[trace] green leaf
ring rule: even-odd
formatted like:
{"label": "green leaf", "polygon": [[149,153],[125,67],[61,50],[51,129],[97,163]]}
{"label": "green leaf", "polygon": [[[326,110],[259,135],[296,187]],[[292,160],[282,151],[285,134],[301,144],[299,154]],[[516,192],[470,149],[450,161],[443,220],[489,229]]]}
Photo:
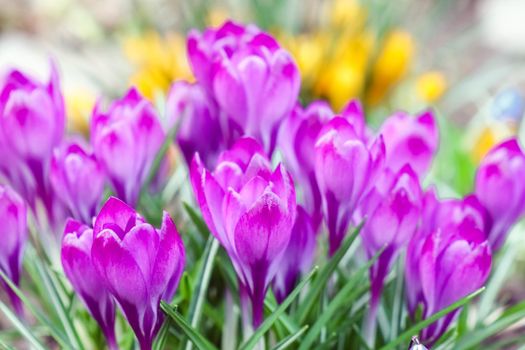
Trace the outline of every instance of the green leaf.
{"label": "green leaf", "polygon": [[183,206],[188,215],[190,219],[194,224],[202,235],[206,237],[209,236],[210,233],[206,224],[201,216],[192,206],[185,202],[183,202]]}
{"label": "green leaf", "polygon": [[366,276],[366,274],[369,269],[377,260],[384,250],[382,249],[376,253],[372,259],[358,269],[358,271],[351,277],[328,305],[324,311],[319,315],[317,320],[313,325],[301,343],[300,350],[310,349],[322,330],[335,314],[345,307],[351,307],[353,301],[361,295],[368,291],[369,287],[368,283],[363,283],[359,288],[359,285]]}
{"label": "green leaf", "polygon": [[153,350],[163,350],[165,347],[165,345],[169,331],[170,325],[170,318],[166,318],[163,323],[159,332],[153,345]]}
{"label": "green leaf", "polygon": [[22,322],[18,318],[10,309],[10,308],[1,301],[0,302],[0,311],[2,311],[9,320],[20,332],[30,343],[36,350],[46,350],[46,347],[35,337],[30,329]]}
{"label": "green leaf", "polygon": [[[218,251],[219,243],[213,236],[210,236],[206,245],[202,260],[198,269],[197,280],[190,303],[188,318],[192,327],[198,329],[198,325],[201,317],[203,306],[208,288],[215,257]],[[189,341],[186,346],[186,350],[192,350],[192,345]]]}
{"label": "green leaf", "polygon": [[355,228],[351,235],[344,240],[342,244],[326,265],[320,270],[318,276],[312,284],[312,287],[307,294],[296,313],[297,324],[303,324],[314,305],[319,299],[320,296],[325,289],[329,279],[336,269],[348,250],[359,234],[364,223],[363,222]]}
{"label": "green leaf", "polygon": [[287,337],[278,343],[273,347],[273,350],[283,350],[287,348],[291,345],[307,330],[309,326],[305,324],[300,330],[293,334]]}
{"label": "green leaf", "polygon": [[488,325],[480,326],[480,328],[469,332],[459,339],[454,349],[457,350],[469,349],[482,343],[486,339],[498,333],[519,321],[525,319],[525,301],[523,301],[509,308],[494,322]]}
{"label": "green leaf", "polygon": [[[430,325],[442,317],[450,313],[468,303],[481,293],[484,291],[485,287],[483,287],[470,294],[449,306],[443,309],[424,320],[411,327],[400,335],[393,341],[380,348],[380,350],[387,350],[394,349],[401,344],[408,343],[413,335],[417,334],[423,329]],[[453,349],[457,350],[460,349],[456,347]]]}
{"label": "green leaf", "polygon": [[[279,319],[279,320],[289,333],[295,333],[299,331],[299,327],[298,326],[288,315],[284,314],[283,313]],[[275,310],[278,306],[274,300],[271,300],[267,295],[267,298],[265,298],[265,307],[268,312],[271,313],[275,312]]]}
{"label": "green leaf", "polygon": [[275,312],[268,316],[255,332],[245,343],[240,346],[239,350],[250,350],[254,348],[257,344],[259,340],[271,327],[278,319],[290,305],[299,295],[301,291],[312,278],[319,268],[316,265],[312,270],[295,288],[275,311]]}
{"label": "green leaf", "polygon": [[72,348],[72,346],[68,340],[65,334],[52,323],[41,311],[37,310],[35,306],[30,302],[19,288],[10,279],[4,272],[0,270],[0,275],[13,291],[20,299],[24,305],[35,317],[41,324],[45,326],[49,329],[51,334],[55,340],[65,348]]}
{"label": "green leaf", "polygon": [[161,308],[165,313],[169,317],[177,324],[199,350],[214,350],[217,348],[212,344],[201,334],[196,330],[189,325],[180,313],[177,312],[174,308],[164,301],[161,301]]}

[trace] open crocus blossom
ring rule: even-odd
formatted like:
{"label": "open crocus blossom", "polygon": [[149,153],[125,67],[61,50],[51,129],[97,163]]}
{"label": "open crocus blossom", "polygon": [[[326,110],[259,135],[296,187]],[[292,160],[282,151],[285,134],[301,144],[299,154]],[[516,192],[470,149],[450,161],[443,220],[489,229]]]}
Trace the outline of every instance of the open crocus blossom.
{"label": "open crocus blossom", "polygon": [[[477,228],[468,225],[455,230],[453,226],[434,231],[424,239],[418,262],[418,269],[412,279],[418,279],[422,287],[423,307],[423,318],[427,318],[480,288],[486,282],[491,268],[491,250],[484,233]],[[429,346],[442,335],[458,313],[459,309],[445,316],[428,327],[422,332],[421,337]]]}
{"label": "open crocus blossom", "polygon": [[405,267],[405,275],[407,304],[410,315],[414,315],[418,304],[423,304],[424,298],[421,283],[419,276],[419,262],[421,254],[426,237],[439,229],[447,231],[476,229],[485,233],[490,228],[491,223],[485,209],[475,195],[470,195],[460,199],[446,199],[442,200],[438,199],[434,188],[430,188],[425,194],[423,198],[422,213],[421,222],[419,228],[408,246]]}
{"label": "open crocus blossom", "polygon": [[55,150],[51,161],[50,172],[50,180],[55,193],[65,204],[72,214],[74,218],[87,224],[91,224],[93,218],[96,213],[97,207],[101,200],[103,195],[105,180],[105,175],[102,167],[97,161],[94,155],[80,142],[71,141],[73,142],[66,142]]}
{"label": "open crocus blossom", "polygon": [[492,220],[492,227],[488,234],[488,239],[493,250],[497,250],[502,246],[509,231],[512,226],[525,212],[525,183],[522,178],[525,173],[525,156],[521,148],[516,139],[511,139],[497,146],[490,151],[481,162],[476,175],[475,186],[475,192],[480,201],[487,210]]}
{"label": "open crocus blossom", "polygon": [[92,118],[91,131],[91,139],[96,157],[103,166],[117,197],[133,206],[137,203],[141,189],[148,176],[155,158],[165,140],[165,134],[152,104],[141,96],[135,88],[131,88],[123,98],[114,102],[106,113],[101,112],[98,104],[94,109]]}
{"label": "open crocus blossom", "polygon": [[273,288],[277,301],[282,302],[292,291],[298,281],[301,274],[305,273],[311,268],[313,260],[315,256],[316,240],[316,233],[314,230],[311,217],[308,214],[301,206],[297,206],[297,212],[295,222],[292,231],[290,241],[286,250],[281,264],[274,279]]}
{"label": "open crocus blossom", "polygon": [[432,111],[427,111],[415,117],[404,113],[396,113],[385,120],[379,132],[383,136],[386,150],[386,160],[387,166],[395,172],[408,163],[418,175],[421,179],[426,174],[429,169],[439,144],[439,132]]}
{"label": "open crocus blossom", "polygon": [[46,210],[51,223],[57,219],[51,189],[48,178],[48,168],[53,148],[61,142],[65,129],[64,103],[59,84],[58,74],[54,65],[52,65],[50,78],[48,84],[43,84],[16,70],[9,72],[3,80],[0,92],[0,171],[9,181],[13,188],[25,198],[35,211],[38,199]]}
{"label": "open crocus blossom", "polygon": [[[18,285],[20,280],[20,275],[23,253],[27,238],[27,211],[26,206],[22,198],[11,188],[5,185],[0,185],[0,238],[0,268],[14,284]],[[22,305],[19,298],[11,288],[4,282],[4,285],[14,307],[18,314],[22,317],[23,313]]]}
{"label": "open crocus blossom", "polygon": [[420,219],[422,194],[418,177],[409,165],[405,165],[396,174],[387,169],[381,175],[374,186],[363,199],[359,210],[366,218],[361,234],[363,244],[370,259],[381,249],[385,249],[370,270],[371,288],[371,296],[369,312],[365,332],[370,332],[366,335],[372,340],[375,333],[375,325],[378,307],[385,279],[400,251],[410,240],[415,233]]}
{"label": "open crocus blossom", "polygon": [[340,245],[346,233],[350,220],[359,201],[378,175],[382,169],[385,152],[384,144],[381,135],[371,143],[362,139],[349,121],[341,117],[334,117],[322,130],[315,146],[315,172],[323,203],[323,211],[329,234],[329,254],[333,255]]}
{"label": "open crocus blossom", "polygon": [[272,153],[275,145],[279,123],[287,116],[296,103],[300,86],[300,77],[298,68],[290,54],[278,45],[274,38],[252,25],[245,27],[229,21],[217,29],[208,29],[203,33],[192,31],[188,37],[188,57],[193,71],[198,81],[215,99],[227,118],[222,124],[228,126],[225,135],[229,145],[240,129],[242,134],[256,138],[264,147],[268,154]]}
{"label": "open crocus blossom", "polygon": [[95,220],[93,232],[94,238],[92,250],[92,259],[94,265],[105,285],[120,306],[137,337],[142,350],[151,349],[152,343],[160,328],[163,318],[160,309],[160,299],[171,302],[176,290],[185,265],[185,252],[183,243],[172,220],[166,212],[163,217],[161,228],[157,229],[147,223],[130,207],[119,199],[111,197],[104,205]]}
{"label": "open crocus blossom", "polygon": [[217,166],[212,173],[205,169],[198,155],[193,160],[190,172],[191,182],[204,219],[211,231],[228,253],[238,276],[241,292],[241,299],[245,321],[249,316],[248,297],[251,301],[253,326],[257,327],[262,322],[264,299],[267,289],[279,268],[290,239],[296,212],[296,201],[293,180],[281,164],[273,171],[262,147],[253,138],[241,138],[230,149],[221,154]]}
{"label": "open crocus blossom", "polygon": [[207,167],[213,167],[221,150],[224,146],[219,118],[219,110],[214,100],[209,97],[201,86],[197,84],[193,84],[183,81],[178,81],[173,84],[169,93],[167,103],[167,116],[169,128],[176,127],[178,128],[176,139],[187,163],[190,164],[195,153],[199,153],[201,159]]}
{"label": "open crocus blossom", "polygon": [[61,255],[62,265],[66,276],[93,317],[99,324],[106,339],[109,349],[113,350],[118,349],[116,341],[114,328],[115,324],[115,302],[100,277],[93,264],[91,255],[93,240],[93,230],[80,222],[70,219],[65,224],[64,235],[62,240]]}

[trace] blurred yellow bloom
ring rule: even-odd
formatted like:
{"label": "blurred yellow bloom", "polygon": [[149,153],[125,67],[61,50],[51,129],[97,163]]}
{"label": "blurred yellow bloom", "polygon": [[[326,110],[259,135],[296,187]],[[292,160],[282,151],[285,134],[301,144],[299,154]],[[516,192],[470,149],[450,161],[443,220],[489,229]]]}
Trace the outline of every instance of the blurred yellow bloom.
{"label": "blurred yellow bloom", "polygon": [[149,99],[153,99],[157,93],[166,93],[174,80],[181,79],[191,80],[191,74],[186,56],[185,38],[179,34],[169,34],[163,38],[156,32],[148,32],[143,35],[138,37],[130,37],[125,40],[123,45],[125,54],[136,68],[136,71],[130,79],[130,83],[138,88],[141,93]]}
{"label": "blurred yellow bloom", "polygon": [[80,133],[87,136],[89,132],[89,122],[93,107],[96,101],[96,96],[92,93],[86,90],[66,90],[65,101],[68,124],[68,129],[72,131]]}
{"label": "blurred yellow bloom", "polygon": [[483,158],[493,147],[509,137],[516,135],[516,126],[512,123],[507,123],[498,121],[496,122],[491,122],[481,127],[478,132],[475,133],[472,148],[472,157],[476,164],[480,162]]}
{"label": "blurred yellow bloom", "polygon": [[216,8],[212,8],[208,13],[207,24],[212,27],[218,27],[224,23],[225,21],[229,19],[228,12],[223,10],[224,9]]}
{"label": "blurred yellow bloom", "polygon": [[373,66],[371,74],[371,82],[370,89],[367,93],[367,102],[373,105],[379,103],[395,84],[399,82],[406,74],[411,63],[414,53],[414,41],[412,37],[408,32],[400,30],[394,30],[388,34],[376,61]]}
{"label": "blurred yellow bloom", "polygon": [[354,0],[335,0],[332,5],[330,17],[331,24],[336,27],[356,28],[360,28],[363,26],[366,19],[366,11],[364,7],[360,5],[358,1]]}
{"label": "blurred yellow bloom", "polygon": [[445,76],[441,72],[437,71],[430,71],[421,75],[418,79],[416,84],[418,94],[423,101],[428,103],[432,103],[438,101],[445,91],[447,86],[447,82]]}

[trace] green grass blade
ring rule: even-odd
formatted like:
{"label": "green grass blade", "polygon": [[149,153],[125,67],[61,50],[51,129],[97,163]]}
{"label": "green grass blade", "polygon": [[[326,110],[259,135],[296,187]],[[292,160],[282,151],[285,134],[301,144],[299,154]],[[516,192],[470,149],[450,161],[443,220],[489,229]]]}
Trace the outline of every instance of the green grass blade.
{"label": "green grass blade", "polygon": [[[380,348],[380,350],[387,350],[394,349],[401,344],[408,343],[413,335],[417,334],[423,329],[430,325],[442,317],[450,313],[468,303],[481,293],[484,291],[485,287],[483,287],[456,302],[444,309],[438,312],[426,319],[411,327],[400,335],[393,341]],[[459,348],[455,347],[455,350],[459,350]]]}
{"label": "green grass blade", "polygon": [[39,322],[50,330],[51,334],[55,340],[65,348],[72,348],[72,346],[68,340],[66,335],[51,322],[41,311],[37,310],[35,306],[31,303],[23,293],[9,278],[4,272],[0,270],[0,275],[13,291],[20,299],[29,312],[30,311],[37,320]]}
{"label": "green grass blade", "polygon": [[353,301],[368,290],[369,288],[368,284],[364,284],[359,288],[359,284],[366,276],[366,274],[369,269],[377,260],[384,250],[384,248],[374,255],[375,256],[365,264],[359,268],[357,272],[351,277],[328,305],[326,309],[319,316],[317,320],[313,325],[301,343],[300,350],[310,349],[322,330],[335,314],[341,310],[341,308],[345,306],[350,307]]}
{"label": "green grass blade", "polygon": [[206,224],[201,216],[192,206],[185,202],[183,202],[183,206],[189,217],[199,231],[203,236],[207,237],[210,233]]}
{"label": "green grass blade", "polygon": [[296,318],[298,324],[303,324],[314,305],[318,301],[320,296],[325,288],[328,281],[331,276],[348,250],[359,234],[364,223],[361,223],[343,242],[343,243],[330,260],[319,272],[318,276],[312,285],[312,287],[307,294],[297,311]]}
{"label": "green grass blade", "polygon": [[522,302],[513,306],[508,309],[495,321],[489,325],[481,326],[478,330],[470,331],[458,340],[455,350],[462,350],[471,348],[478,345],[488,338],[498,333],[519,321],[525,319],[525,301]]}
{"label": "green grass blade", "polygon": [[273,347],[273,350],[282,350],[286,349],[290,346],[307,330],[309,326],[305,325],[298,331],[296,333],[289,336],[278,343]]}
{"label": "green grass blade", "polygon": [[240,346],[239,350],[251,350],[256,346],[260,339],[271,327],[279,318],[290,305],[299,295],[300,292],[313,277],[319,268],[316,265],[312,270],[295,288],[282,303],[277,308],[272,314],[268,316],[255,332],[245,343]]}
{"label": "green grass blade", "polygon": [[[197,282],[193,291],[188,314],[188,318],[192,327],[198,329],[199,324],[206,295],[215,259],[219,246],[219,242],[212,236],[209,237],[203,256],[203,259],[200,263],[201,265],[198,270],[197,278]],[[192,350],[192,342],[187,342],[186,346],[186,350]]]}
{"label": "green grass blade", "polygon": [[177,312],[174,308],[164,301],[161,301],[161,308],[165,313],[169,317],[177,324],[199,350],[216,350],[216,347],[212,344],[201,334],[196,330],[189,325],[181,314]]}
{"label": "green grass blade", "polygon": [[39,350],[46,350],[46,347],[36,338],[28,327],[22,322],[19,319],[10,309],[7,305],[0,301],[0,311],[2,311],[9,320],[19,331],[28,341],[34,349]]}

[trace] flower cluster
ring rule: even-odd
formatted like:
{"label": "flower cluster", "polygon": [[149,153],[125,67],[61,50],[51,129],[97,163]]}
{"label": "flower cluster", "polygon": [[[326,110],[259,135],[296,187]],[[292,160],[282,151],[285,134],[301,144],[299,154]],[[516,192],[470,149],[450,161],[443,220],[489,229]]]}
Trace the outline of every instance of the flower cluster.
{"label": "flower cluster", "polygon": [[[163,157],[163,147],[172,130],[176,131],[175,140],[189,167],[189,181],[207,227],[229,256],[237,277],[244,323],[257,327],[263,323],[267,291],[272,289],[278,302],[283,302],[323,250],[317,243],[320,232],[327,231],[327,260],[340,252],[349,228],[362,224],[360,235],[361,252],[369,259],[379,256],[370,267],[370,305],[365,324],[365,337],[374,349],[377,314],[385,282],[395,263],[401,259],[404,264],[408,314],[416,320],[419,309],[425,319],[480,288],[490,275],[493,253],[501,248],[513,224],[525,214],[525,185],[519,176],[525,172],[525,154],[514,138],[492,149],[479,165],[473,192],[462,198],[441,199],[433,186],[424,187],[440,143],[436,118],[430,110],[414,116],[401,112],[389,116],[376,131],[367,126],[364,110],[356,99],[348,102],[338,114],[320,100],[303,107],[298,99],[300,80],[297,66],[290,55],[271,36],[256,27],[227,22],[222,27],[189,33],[187,47],[190,64],[197,82],[174,82],[167,100],[165,124],[161,121],[154,106],[133,88],[105,109],[98,102],[93,110],[89,143],[77,137],[64,138],[64,109],[56,71],[53,66],[49,84],[41,84],[17,71],[9,72],[0,90],[0,175],[9,185],[0,185],[0,217],[4,239],[0,245],[0,269],[15,285],[19,284],[23,251],[27,238],[27,206],[35,215],[39,228],[42,209],[54,230],[65,225],[61,242],[61,265],[74,290],[101,328],[110,349],[118,349],[115,329],[117,305],[136,335],[141,349],[150,349],[163,322],[160,301],[172,302],[186,263],[186,251],[173,220],[165,211],[158,229],[136,211],[144,208],[143,190],[148,188]],[[459,313],[457,309],[424,329],[419,337],[428,345],[436,342]],[[20,302],[11,288],[5,286],[16,310],[22,314]],[[113,194],[100,208],[105,191]],[[273,156],[283,161],[272,166]]]}

